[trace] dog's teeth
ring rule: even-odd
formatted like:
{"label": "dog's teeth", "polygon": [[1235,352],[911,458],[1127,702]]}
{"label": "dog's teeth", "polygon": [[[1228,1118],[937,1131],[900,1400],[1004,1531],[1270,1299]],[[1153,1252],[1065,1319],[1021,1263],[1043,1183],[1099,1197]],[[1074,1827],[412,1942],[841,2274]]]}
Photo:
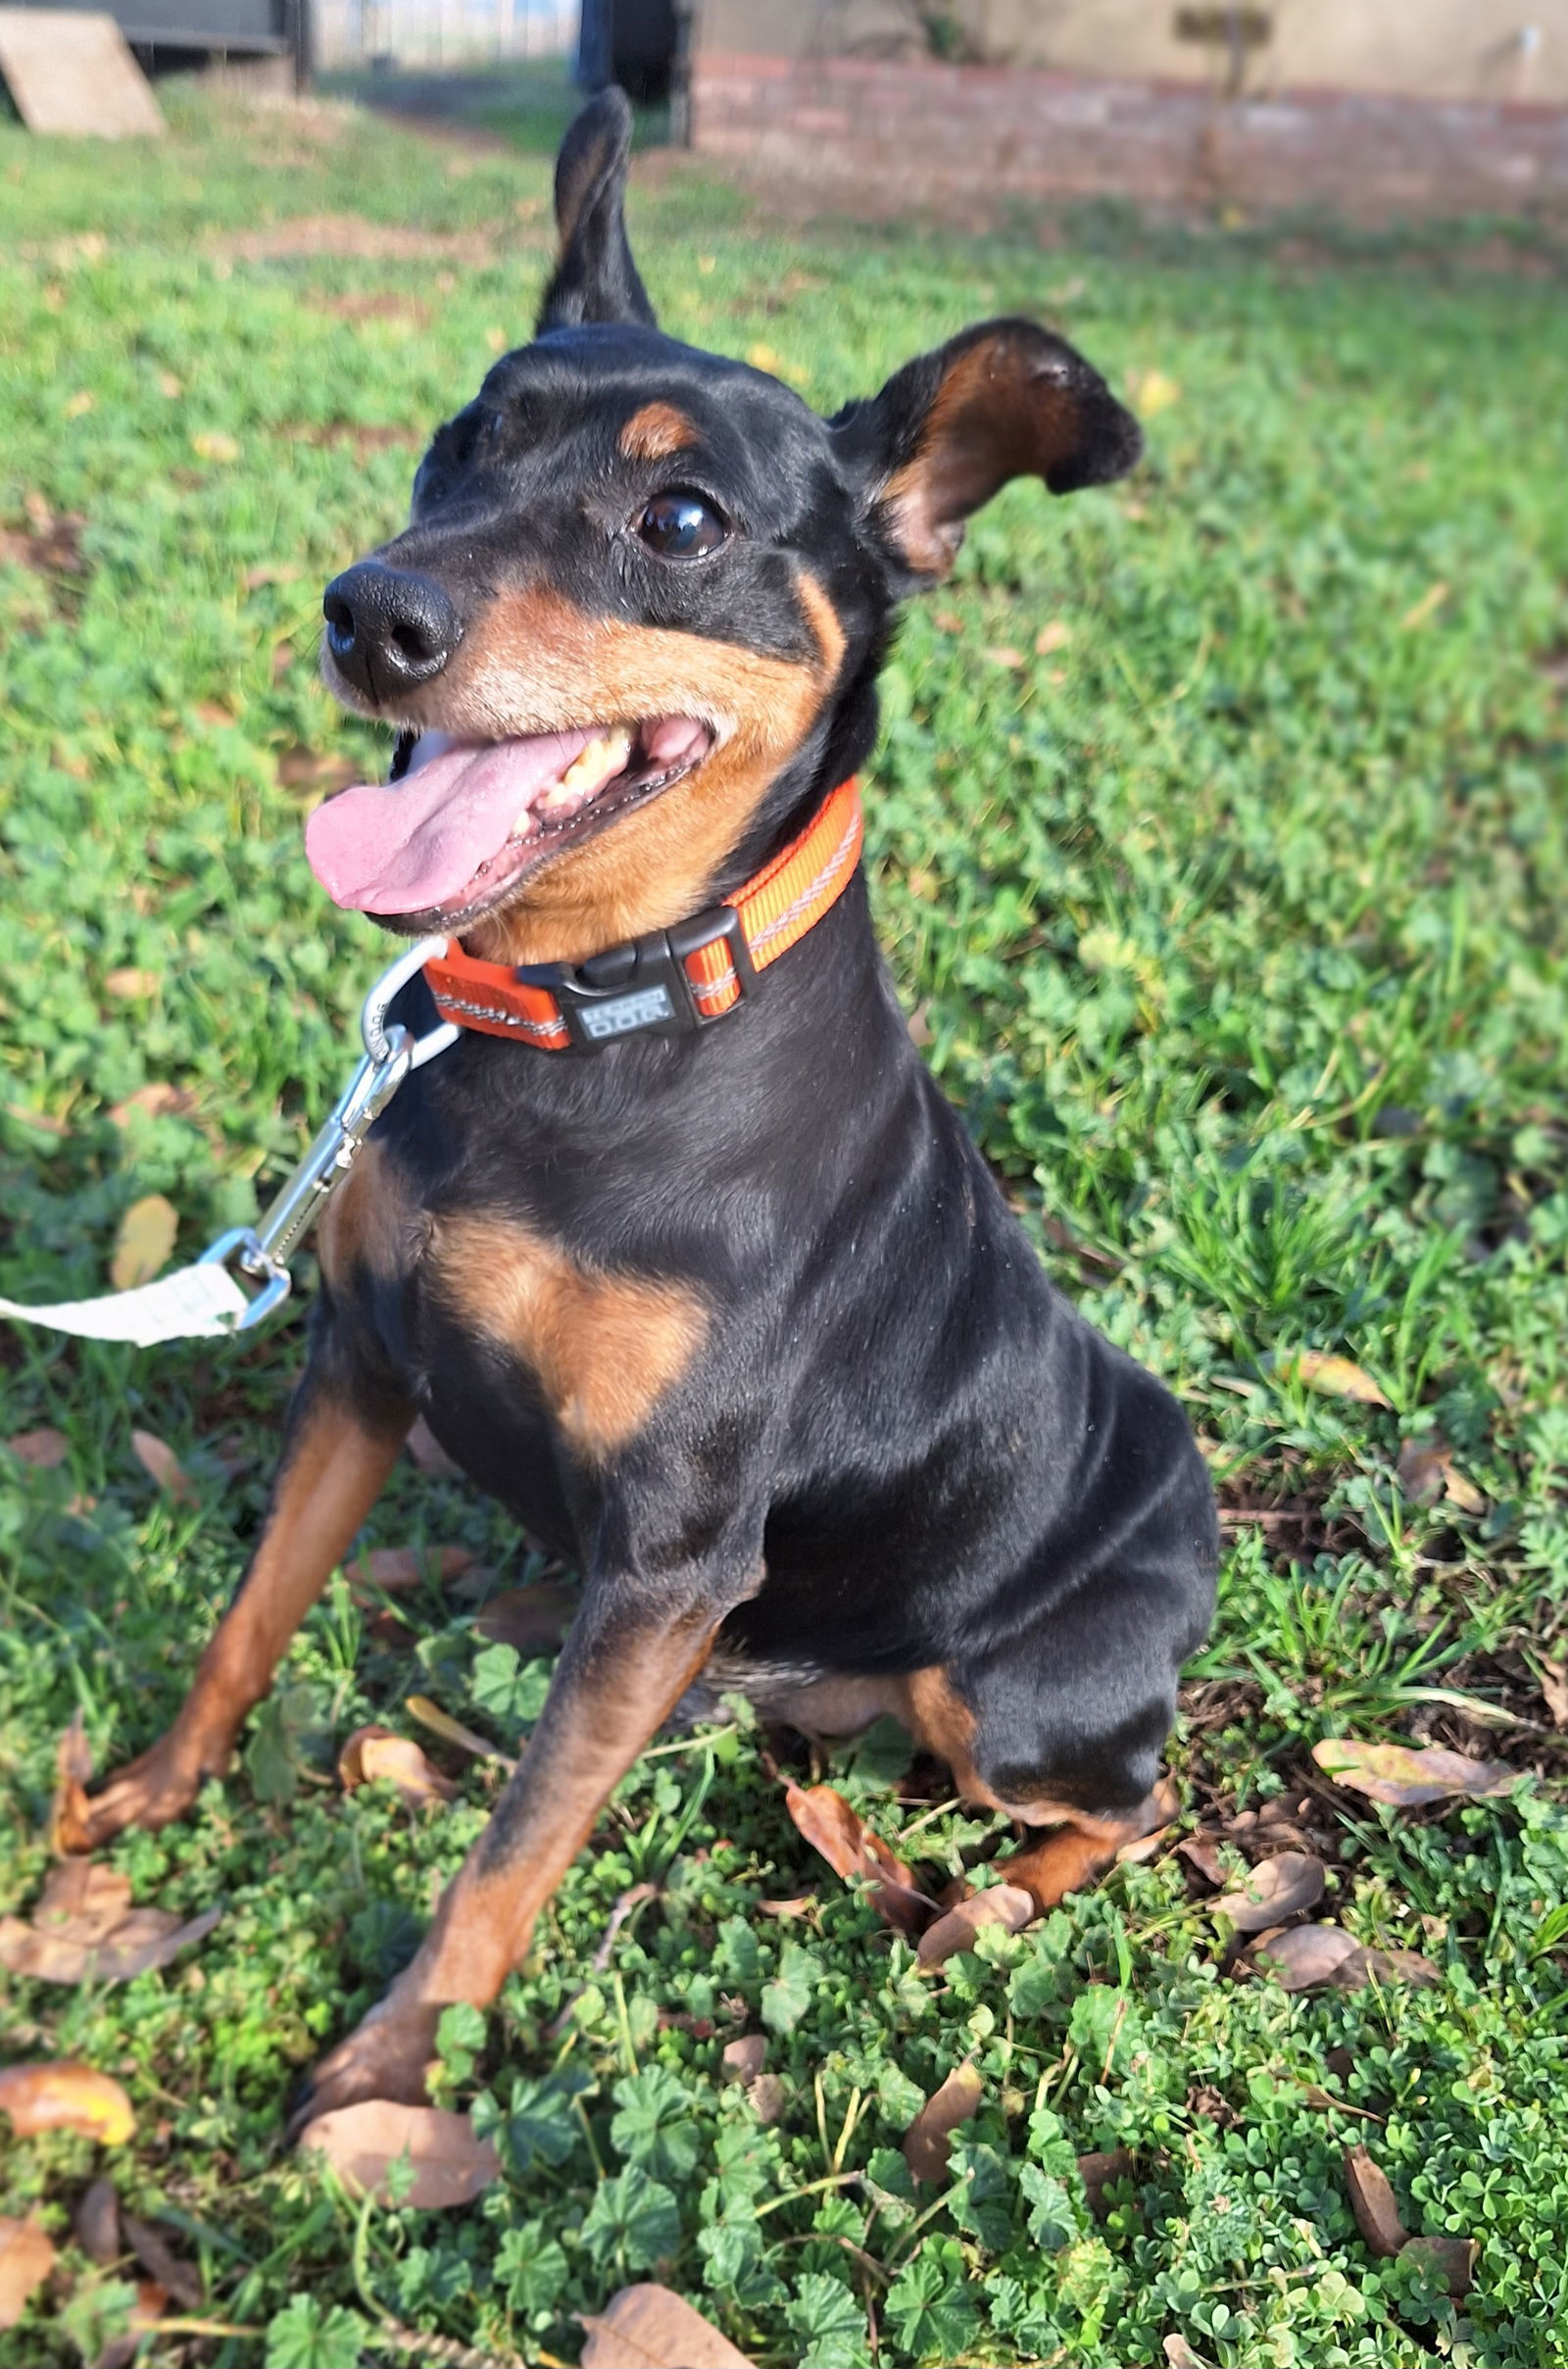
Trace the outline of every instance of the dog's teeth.
{"label": "dog's teeth", "polygon": [[514,822],[510,836],[516,840],[525,839],[535,826],[536,820],[535,813],[530,802],[524,802]]}
{"label": "dog's teeth", "polygon": [[625,765],[632,746],[632,734],[623,727],[592,738],[564,773],[556,789],[548,793],[540,805],[545,806],[562,794],[593,788],[610,773],[620,770]]}

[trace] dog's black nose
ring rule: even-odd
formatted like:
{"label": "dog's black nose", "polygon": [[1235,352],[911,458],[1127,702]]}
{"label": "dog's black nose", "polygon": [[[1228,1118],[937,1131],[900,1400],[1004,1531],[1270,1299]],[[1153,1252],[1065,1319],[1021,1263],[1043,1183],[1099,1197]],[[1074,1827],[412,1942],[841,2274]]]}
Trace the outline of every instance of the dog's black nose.
{"label": "dog's black nose", "polygon": [[357,688],[374,702],[390,701],[402,690],[425,682],[444,670],[462,635],[462,623],[454,604],[442,587],[427,576],[369,561],[351,568],[326,586],[322,604],[327,645],[338,669]]}

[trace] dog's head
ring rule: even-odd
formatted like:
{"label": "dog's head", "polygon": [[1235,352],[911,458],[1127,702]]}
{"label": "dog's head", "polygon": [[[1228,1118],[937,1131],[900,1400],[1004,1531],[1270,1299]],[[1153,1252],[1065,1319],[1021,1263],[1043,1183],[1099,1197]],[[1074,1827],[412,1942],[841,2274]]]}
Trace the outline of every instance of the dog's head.
{"label": "dog's head", "polygon": [[980,323],[905,367],[875,395],[824,420],[775,377],[662,334],[631,256],[622,215],[631,110],[612,89],[578,115],[557,162],[558,260],[532,342],[496,363],[473,402],[438,431],[416,474],[410,527],[326,588],[323,675],[343,703],[402,730],[392,784],[347,790],[311,817],[308,852],[330,894],[405,932],[447,931],[493,960],[571,960],[688,915],[738,880],[814,797],[861,762],[875,728],[872,688],[897,602],[946,574],[970,516],[1014,475],[1037,474],[1057,494],[1122,475],[1141,450],[1137,424],[1070,345],[1021,318]]}

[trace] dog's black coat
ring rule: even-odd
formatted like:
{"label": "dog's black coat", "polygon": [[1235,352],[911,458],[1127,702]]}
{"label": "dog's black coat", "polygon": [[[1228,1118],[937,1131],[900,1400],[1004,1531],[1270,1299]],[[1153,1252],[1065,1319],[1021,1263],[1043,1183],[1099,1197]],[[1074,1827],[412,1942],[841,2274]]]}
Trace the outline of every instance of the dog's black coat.
{"label": "dog's black coat", "polygon": [[[472,1035],[410,1081],[375,1130],[404,1198],[425,1227],[466,1209],[519,1222],[594,1269],[687,1283],[711,1315],[705,1350],[631,1441],[595,1465],[568,1452],[525,1364],[473,1334],[427,1284],[416,1250],[397,1281],[358,1266],[318,1304],[316,1371],[365,1405],[411,1393],[446,1448],[532,1532],[571,1557],[606,1604],[723,1612],[723,1650],[799,1672],[898,1673],[939,1665],[975,1717],[975,1762],[998,1797],[1125,1812],[1149,1795],[1173,1713],[1178,1670],[1211,1618],[1217,1536],[1209,1482],[1182,1412],[1160,1384],[1096,1333],[1049,1283],[987,1168],[910,1047],[859,880],[730,1017],[692,1036],[625,1039],[591,1059],[560,1058]],[[898,598],[933,576],[932,542],[956,546],[963,515],[1022,463],[967,457],[928,500],[925,541],[903,535],[887,488],[920,459],[944,386],[1045,376],[1071,396],[1074,435],[1042,473],[1060,490],[1119,473],[1137,454],[1137,430],[1079,356],[1025,321],[969,331],[830,424],[770,378],[660,335],[620,226],[623,126],[607,101],[563,159],[564,244],[535,344],[496,366],[476,402],[439,432],[418,474],[412,527],[377,556],[437,581],[471,631],[507,586],[545,581],[584,612],[713,639],[804,666],[818,654],[796,575],[804,565],[825,593],[846,641],[833,697],[749,817],[699,905],[729,893],[865,760],[875,731],[874,686]],[[662,566],[623,527],[672,469],[620,456],[616,427],[644,402],[673,403],[700,429],[700,456],[672,473],[707,496],[736,529],[722,556],[696,568]],[[421,1028],[434,1014],[421,982],[396,1014]]]}

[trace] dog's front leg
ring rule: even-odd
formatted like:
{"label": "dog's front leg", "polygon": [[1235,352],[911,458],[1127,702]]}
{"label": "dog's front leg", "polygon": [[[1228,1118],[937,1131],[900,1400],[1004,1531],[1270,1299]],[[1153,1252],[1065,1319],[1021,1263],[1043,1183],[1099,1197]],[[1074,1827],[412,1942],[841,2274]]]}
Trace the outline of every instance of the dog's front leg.
{"label": "dog's front leg", "polygon": [[611,1794],[708,1658],[719,1622],[754,1582],[724,1587],[694,1575],[654,1584],[589,1579],[543,1711],[485,1832],[447,1890],[425,1943],[383,1999],[318,2066],[291,2121],[295,2132],[326,2110],[370,2098],[421,2101],[441,2010],[458,2001],[488,2005],[526,1953],[538,1913],[592,1831]]}
{"label": "dog's front leg", "polygon": [[189,1695],[166,1736],[119,1772],[86,1806],[84,1830],[68,1838],[72,1848],[95,1849],[128,1826],[160,1827],[188,1811],[205,1780],[227,1769],[242,1720],[268,1693],[286,1646],[372,1508],[406,1438],[413,1407],[394,1397],[352,1390],[342,1381],[329,1340],[318,1344],[290,1409],[284,1449],[263,1532],[235,1599],[203,1654]]}

